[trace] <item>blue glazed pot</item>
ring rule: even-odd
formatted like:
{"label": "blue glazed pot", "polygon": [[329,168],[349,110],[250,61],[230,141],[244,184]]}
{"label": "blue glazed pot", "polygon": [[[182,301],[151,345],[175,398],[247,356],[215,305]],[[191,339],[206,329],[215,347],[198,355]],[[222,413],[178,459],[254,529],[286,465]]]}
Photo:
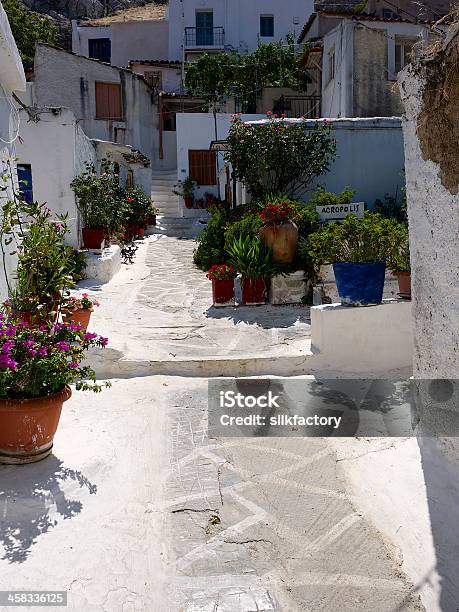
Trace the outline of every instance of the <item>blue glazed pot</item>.
{"label": "blue glazed pot", "polygon": [[343,305],[356,306],[364,306],[378,304],[382,302],[386,264],[384,260],[380,262],[360,263],[334,263],[333,266],[338,292]]}

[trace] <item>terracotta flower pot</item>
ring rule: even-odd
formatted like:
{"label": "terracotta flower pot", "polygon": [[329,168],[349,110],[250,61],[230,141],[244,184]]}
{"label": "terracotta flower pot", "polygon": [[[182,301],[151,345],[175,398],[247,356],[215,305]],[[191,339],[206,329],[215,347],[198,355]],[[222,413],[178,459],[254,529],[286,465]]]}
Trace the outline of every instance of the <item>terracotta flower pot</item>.
{"label": "terracotta flower pot", "polygon": [[194,197],[192,196],[184,196],[184,200],[186,208],[190,208],[189,209],[193,208],[194,201]]}
{"label": "terracotta flower pot", "polygon": [[241,278],[242,298],[243,305],[258,305],[266,303],[266,283],[264,278]]}
{"label": "terracotta flower pot", "polygon": [[83,243],[84,247],[91,249],[100,249],[103,242],[107,231],[103,228],[94,229],[82,228]]}
{"label": "terracotta flower pot", "polygon": [[50,396],[30,399],[0,399],[0,463],[17,464],[32,463],[45,458],[51,453],[54,436],[58,426],[63,403],[71,397],[71,390],[67,386],[59,392]]}
{"label": "terracotta flower pot", "polygon": [[212,279],[212,290],[213,300],[214,306],[234,305],[234,279],[228,280],[224,280]]}
{"label": "terracotta flower pot", "polygon": [[156,224],[156,215],[154,214],[149,214],[147,218],[147,225],[150,226],[155,226]]}
{"label": "terracotta flower pot", "polygon": [[44,316],[38,316],[30,311],[14,310],[13,314],[16,320],[20,322],[26,323],[32,327],[38,327],[49,324],[55,323],[57,318],[57,311],[50,311],[48,319]]}
{"label": "terracotta flower pot", "polygon": [[399,290],[400,296],[404,298],[411,299],[411,272],[398,272],[397,275]]}
{"label": "terracotta flower pot", "polygon": [[93,309],[79,309],[71,311],[67,311],[63,312],[64,318],[65,323],[72,323],[79,324],[83,332],[86,332],[88,327]]}
{"label": "terracotta flower pot", "polygon": [[298,242],[298,228],[295,223],[291,221],[277,224],[265,224],[260,230],[260,238],[264,245],[272,249],[273,260],[280,263],[291,263],[295,254]]}
{"label": "terracotta flower pot", "polygon": [[145,234],[145,228],[142,226],[138,226],[136,229],[136,233],[138,237],[143,238]]}

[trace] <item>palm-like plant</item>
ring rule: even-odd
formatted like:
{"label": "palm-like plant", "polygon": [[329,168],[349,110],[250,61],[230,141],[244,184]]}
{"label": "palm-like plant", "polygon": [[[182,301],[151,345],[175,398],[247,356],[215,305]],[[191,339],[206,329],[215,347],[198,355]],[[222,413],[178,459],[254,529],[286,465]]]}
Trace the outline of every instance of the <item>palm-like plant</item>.
{"label": "palm-like plant", "polygon": [[244,278],[248,278],[252,279],[259,278],[267,278],[278,271],[279,265],[273,262],[271,249],[264,246],[258,238],[255,239],[248,236],[244,237],[241,236],[233,241],[228,247],[228,253],[230,258],[230,262]]}

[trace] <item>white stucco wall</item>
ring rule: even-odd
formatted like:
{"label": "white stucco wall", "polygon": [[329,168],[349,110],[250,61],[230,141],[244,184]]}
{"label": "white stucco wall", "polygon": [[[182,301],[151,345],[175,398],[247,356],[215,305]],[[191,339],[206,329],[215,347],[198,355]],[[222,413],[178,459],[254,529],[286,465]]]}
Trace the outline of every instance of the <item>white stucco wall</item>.
{"label": "white stucco wall", "polygon": [[95,163],[96,157],[95,148],[79,126],[72,112],[67,109],[60,109],[59,114],[55,115],[48,112],[40,116],[39,122],[28,122],[25,111],[20,110],[21,124],[20,134],[21,140],[17,146],[18,163],[31,164],[33,193],[34,199],[40,203],[46,203],[54,211],[59,214],[68,213],[68,221],[71,231],[67,239],[68,244],[76,248],[79,246],[79,231],[78,216],[74,194],[71,188],[70,184],[76,175],[83,171],[85,162]]}
{"label": "white stucco wall", "polygon": [[123,23],[114,23],[111,27],[112,53],[111,63],[114,65],[127,67],[130,60],[138,59],[153,60],[168,59],[169,41],[169,23],[165,20],[159,20],[155,21],[138,21]]}
{"label": "white stucco wall", "polygon": [[[12,92],[24,92],[26,88],[26,80],[18,50],[14,41],[6,14],[0,3],[0,181],[1,185],[8,189],[0,191],[0,207],[6,199],[12,197],[14,186],[17,180],[15,157],[16,157],[16,145],[19,132],[19,116],[15,109],[12,98]],[[14,257],[6,257],[6,275],[2,264],[0,268],[0,301],[7,299],[8,289],[6,277],[12,282],[16,262]]]}
{"label": "white stucco wall", "polygon": [[405,146],[408,214],[410,225],[410,242],[412,266],[413,300],[413,312],[415,329],[414,369],[418,377],[457,378],[459,374],[459,356],[457,348],[459,344],[459,265],[458,246],[459,224],[459,195],[453,195],[441,183],[438,165],[431,160],[424,160],[416,132],[417,118],[421,108],[421,92],[423,84],[406,69],[401,77],[401,92],[406,111],[406,118],[403,123]]}
{"label": "white stucco wall", "polygon": [[[35,59],[34,100],[38,106],[63,106],[71,109],[88,137],[116,142],[115,128],[125,128],[124,144],[129,144],[151,158],[158,145],[158,131],[159,119],[156,106],[152,99],[152,91],[141,78],[131,72],[76,55],[47,45],[38,45]],[[122,83],[124,121],[96,119],[95,88],[95,81]]]}
{"label": "white stucco wall", "polygon": [[[258,42],[270,42],[284,38],[289,32],[294,33],[296,38],[313,10],[313,0],[285,0],[281,2],[277,0],[253,0],[249,2],[245,0],[184,0],[169,0],[169,11],[170,32],[169,41],[169,59],[182,59],[182,45],[184,41],[184,28],[196,26],[195,15],[197,10],[213,10],[213,27],[223,27],[225,31],[225,46],[233,48],[242,52],[252,51],[258,46]],[[260,15],[274,15],[274,37],[266,38],[259,38],[260,26]]]}
{"label": "white stucco wall", "polygon": [[[177,165],[178,179],[183,180],[189,173],[189,162],[188,153],[189,149],[209,149],[211,142],[215,140],[215,127],[213,113],[177,113],[176,117],[177,127]],[[229,130],[231,117],[230,114],[217,114],[217,128],[218,140],[224,140],[227,136]],[[203,186],[196,190],[195,194],[198,199],[206,192],[212,193],[216,196],[218,191],[217,187]],[[264,118],[266,115],[241,115],[245,120],[254,120]],[[220,162],[219,162],[221,168],[223,165],[223,154],[219,153]]]}
{"label": "white stucco wall", "polygon": [[[427,44],[429,29],[424,26],[408,23],[400,23],[374,22],[363,20],[360,26],[358,21],[344,19],[323,37],[323,64],[322,87],[322,116],[334,118],[339,117],[354,117],[354,109],[353,93],[354,83],[354,62],[360,59],[355,57],[354,46],[354,31],[356,27],[363,27],[376,31],[385,39],[386,55],[386,69],[384,73],[376,75],[377,78],[387,82],[396,80],[395,61],[395,48],[396,38],[418,38]],[[329,66],[329,55],[334,49],[335,55],[335,78],[330,81]],[[368,81],[375,77],[375,75],[368,74]],[[314,33],[310,32],[308,37],[313,37]]]}
{"label": "white stucco wall", "polygon": [[89,39],[94,39],[107,38],[111,40],[112,34],[110,26],[79,26],[76,20],[72,20],[72,51],[78,55],[89,57]]}

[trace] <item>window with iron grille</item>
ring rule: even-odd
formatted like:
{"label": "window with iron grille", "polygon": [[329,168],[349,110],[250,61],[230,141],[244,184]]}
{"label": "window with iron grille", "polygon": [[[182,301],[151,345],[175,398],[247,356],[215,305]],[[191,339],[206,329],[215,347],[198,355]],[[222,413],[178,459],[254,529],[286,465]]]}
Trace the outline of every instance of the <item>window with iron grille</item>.
{"label": "window with iron grille", "polygon": [[260,37],[274,37],[274,15],[260,15]]}
{"label": "window with iron grille", "polygon": [[163,85],[162,84],[162,72],[160,71],[145,71],[144,73],[144,77],[148,84],[152,87],[158,90],[162,90]]}
{"label": "window with iron grille", "polygon": [[122,95],[121,84],[119,83],[95,82],[96,112],[96,119],[100,119],[123,120]]}
{"label": "window with iron grille", "polygon": [[88,53],[90,58],[97,59],[104,62],[110,63],[111,59],[111,40],[108,38],[100,38],[96,39],[88,39]]}
{"label": "window with iron grille", "polygon": [[216,185],[216,152],[207,150],[189,150],[189,176],[201,186],[209,186]]}

